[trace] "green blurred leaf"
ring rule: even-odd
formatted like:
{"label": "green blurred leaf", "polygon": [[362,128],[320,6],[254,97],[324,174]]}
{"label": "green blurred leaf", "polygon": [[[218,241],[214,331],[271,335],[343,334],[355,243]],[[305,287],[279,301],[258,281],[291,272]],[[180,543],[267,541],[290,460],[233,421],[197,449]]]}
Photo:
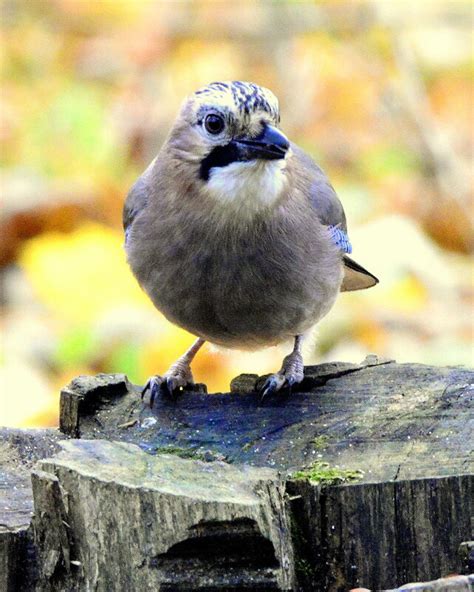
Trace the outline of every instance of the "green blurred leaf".
{"label": "green blurred leaf", "polygon": [[140,354],[140,347],[136,344],[123,344],[114,350],[106,362],[106,372],[116,373],[117,372],[124,373],[128,376],[129,380],[135,383],[139,383],[142,374],[141,370],[139,352]]}
{"label": "green blurred leaf", "polygon": [[361,154],[358,166],[362,173],[369,178],[381,178],[393,174],[405,176],[420,168],[420,162],[418,156],[407,148],[400,145],[386,145],[382,146],[378,146]]}
{"label": "green blurred leaf", "polygon": [[97,344],[90,327],[84,326],[75,326],[63,335],[60,339],[58,347],[55,353],[54,359],[58,366],[62,369],[86,364],[92,360],[96,353],[97,349]]}
{"label": "green blurred leaf", "polygon": [[[40,113],[34,113],[29,123],[28,146],[25,146],[25,160],[33,163],[39,168],[50,175],[69,177],[88,173],[92,170],[114,171],[122,161],[123,155],[116,137],[107,121],[107,111],[103,95],[100,89],[77,83],[73,86],[67,87],[54,98],[49,106]],[[50,146],[46,152],[44,146]]]}

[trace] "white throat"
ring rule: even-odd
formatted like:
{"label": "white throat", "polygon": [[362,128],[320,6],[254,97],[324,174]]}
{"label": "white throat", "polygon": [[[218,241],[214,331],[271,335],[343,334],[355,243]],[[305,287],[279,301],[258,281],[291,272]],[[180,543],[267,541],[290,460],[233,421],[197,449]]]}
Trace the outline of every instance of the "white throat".
{"label": "white throat", "polygon": [[210,195],[230,213],[245,213],[250,216],[264,209],[270,208],[276,204],[287,184],[287,177],[285,173],[286,159],[277,160],[258,160],[246,162],[235,162],[223,167],[216,167],[211,170],[209,179],[207,183],[207,189]]}

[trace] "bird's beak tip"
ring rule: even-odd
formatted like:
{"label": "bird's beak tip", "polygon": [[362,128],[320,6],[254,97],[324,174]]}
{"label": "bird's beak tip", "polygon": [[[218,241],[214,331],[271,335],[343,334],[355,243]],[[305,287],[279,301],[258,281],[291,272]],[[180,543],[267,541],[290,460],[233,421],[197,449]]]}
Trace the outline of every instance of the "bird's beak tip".
{"label": "bird's beak tip", "polygon": [[266,123],[261,133],[256,137],[252,139],[239,139],[237,142],[247,156],[247,160],[258,159],[263,159],[272,160],[285,158],[287,153],[290,148],[290,143],[287,137],[278,128]]}

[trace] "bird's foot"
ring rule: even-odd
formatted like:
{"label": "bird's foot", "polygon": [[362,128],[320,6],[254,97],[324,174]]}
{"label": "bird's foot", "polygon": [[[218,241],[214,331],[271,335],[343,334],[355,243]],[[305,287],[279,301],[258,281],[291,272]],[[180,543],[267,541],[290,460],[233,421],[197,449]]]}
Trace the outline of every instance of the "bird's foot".
{"label": "bird's foot", "polygon": [[302,356],[299,351],[294,351],[285,357],[283,361],[282,367],[279,372],[271,375],[267,378],[260,390],[261,401],[274,394],[281,391],[286,391],[291,392],[291,388],[302,381],[304,377],[304,365]]}
{"label": "bird's foot", "polygon": [[141,394],[142,400],[148,389],[150,392],[150,406],[151,408],[157,395],[175,398],[188,386],[194,385],[194,382],[190,366],[191,365],[178,361],[162,376],[158,375],[153,376],[148,380],[143,389]]}

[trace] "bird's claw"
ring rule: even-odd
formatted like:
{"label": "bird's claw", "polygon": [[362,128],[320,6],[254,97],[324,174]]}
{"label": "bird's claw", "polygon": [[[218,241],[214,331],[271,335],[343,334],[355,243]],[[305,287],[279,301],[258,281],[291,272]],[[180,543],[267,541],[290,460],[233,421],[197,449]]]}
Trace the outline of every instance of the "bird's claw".
{"label": "bird's claw", "polygon": [[278,392],[287,394],[291,394],[292,387],[302,381],[304,377],[304,370],[303,361],[300,353],[296,351],[285,357],[282,367],[279,372],[271,375],[267,378],[260,390],[260,403],[272,395]]}
{"label": "bird's claw", "polygon": [[141,391],[141,399],[143,399],[148,389],[151,391],[151,385],[152,379],[150,378],[146,383]]}
{"label": "bird's claw", "polygon": [[142,400],[148,390],[150,391],[150,400],[149,402],[151,408],[153,406],[155,399],[158,395],[170,398],[175,399],[189,383],[181,377],[177,376],[168,376],[152,376],[147,382],[141,392]]}
{"label": "bird's claw", "polygon": [[162,378],[158,376],[152,376],[147,382],[142,390],[141,395],[142,400],[149,389],[150,393],[150,399],[149,401],[150,407],[153,407],[154,401],[156,397],[160,392],[162,388],[164,382]]}
{"label": "bird's claw", "polygon": [[295,380],[289,381],[287,377],[282,374],[278,373],[272,375],[268,377],[263,385],[260,390],[260,402],[262,402],[269,397],[285,388],[287,385],[290,390],[293,383],[294,385]]}

